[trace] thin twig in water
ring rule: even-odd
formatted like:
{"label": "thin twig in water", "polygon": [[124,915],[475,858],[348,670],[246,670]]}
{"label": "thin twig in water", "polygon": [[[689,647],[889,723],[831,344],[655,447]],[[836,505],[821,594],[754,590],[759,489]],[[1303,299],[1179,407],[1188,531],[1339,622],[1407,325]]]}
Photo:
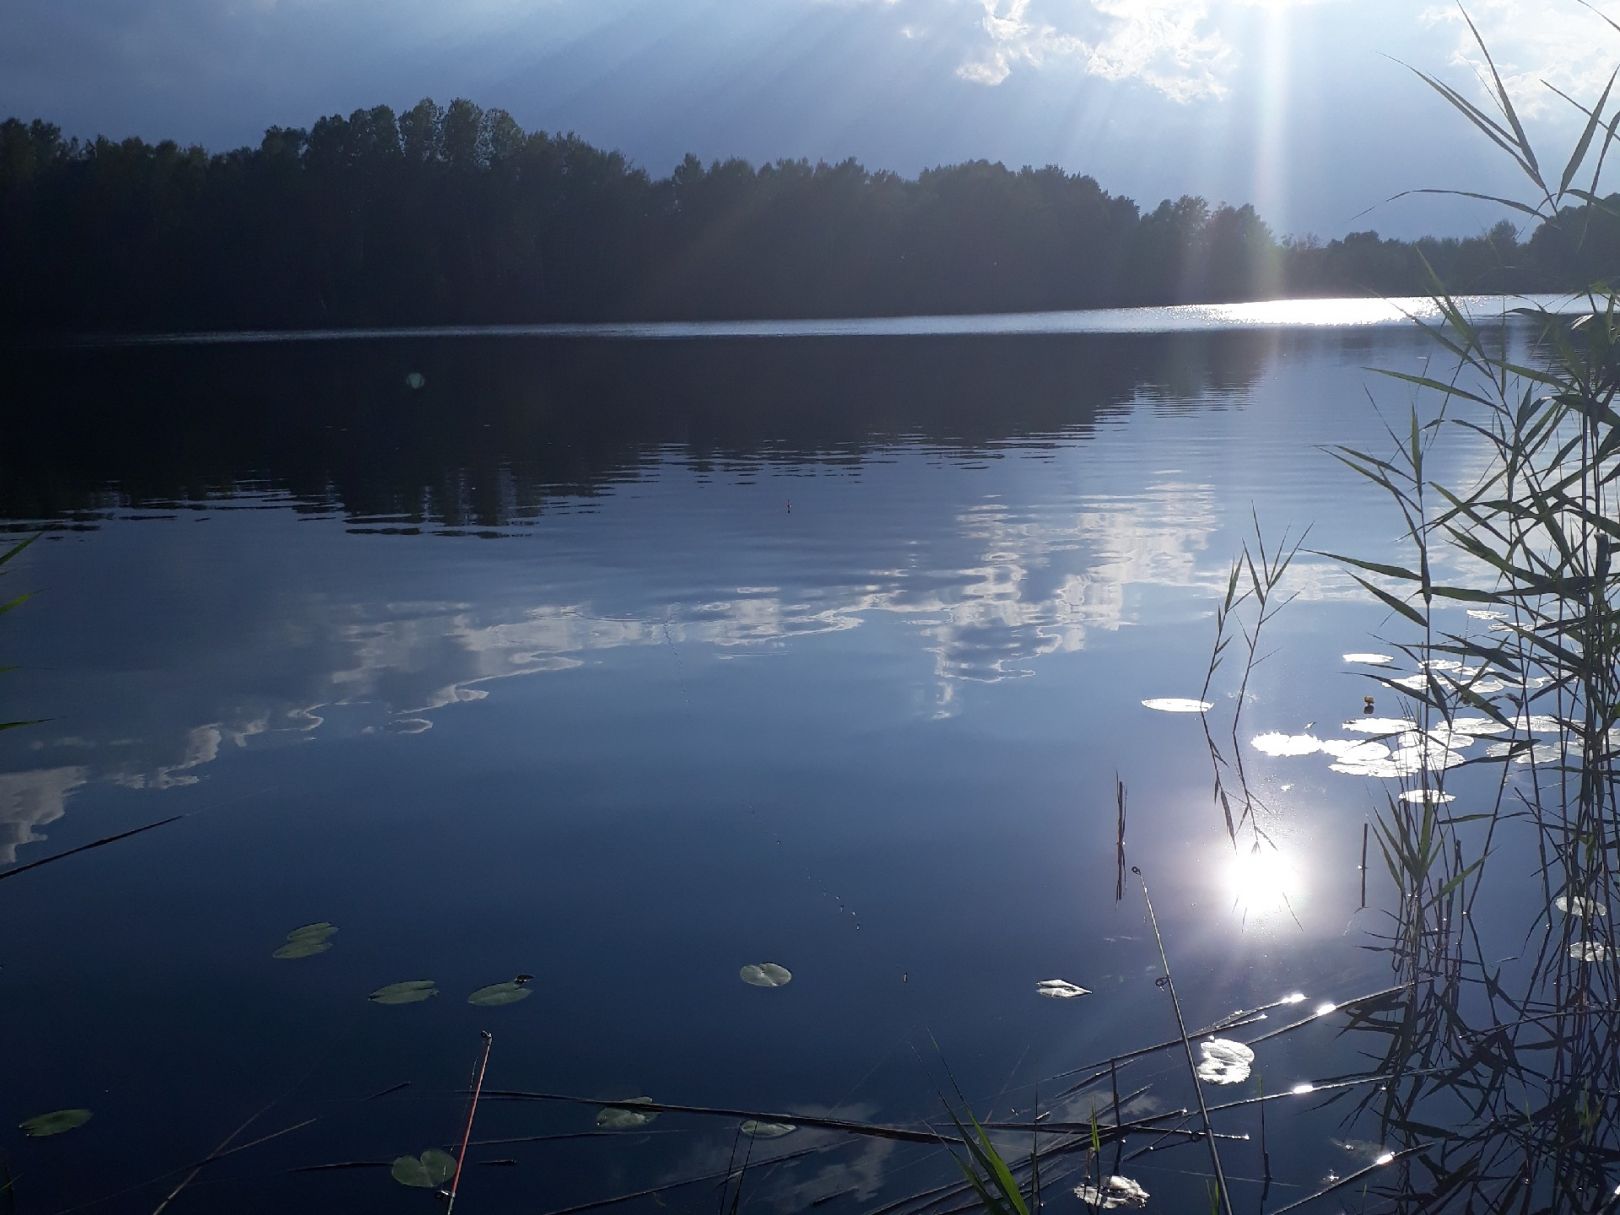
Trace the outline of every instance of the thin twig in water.
{"label": "thin twig in water", "polygon": [[77,847],[15,867],[0,873],[0,880],[4,880],[57,861],[173,823],[188,816],[180,814],[133,829],[105,837]]}
{"label": "thin twig in water", "polygon": [[489,1058],[492,1047],[492,1035],[487,1031],[481,1031],[483,1050],[476,1077],[455,1170],[448,1193],[446,1215],[452,1212],[457,1193],[478,1104],[481,1095]]}
{"label": "thin twig in water", "polygon": [[1224,1215],[1233,1215],[1230,1197],[1221,1163],[1190,1042],[1174,985],[1166,951],[1154,911],[1146,881],[1139,868],[1132,866],[1132,873],[1141,879],[1144,898],[1153,932],[1159,949],[1167,988],[1183,1046],[1209,1147],[1211,1162]]}

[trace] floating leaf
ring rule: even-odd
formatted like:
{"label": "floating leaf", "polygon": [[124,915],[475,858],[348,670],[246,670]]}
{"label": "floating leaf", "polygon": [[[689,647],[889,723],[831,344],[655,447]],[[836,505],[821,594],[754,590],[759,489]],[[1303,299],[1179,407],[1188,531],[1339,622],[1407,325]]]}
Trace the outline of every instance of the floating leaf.
{"label": "floating leaf", "polygon": [[1574,917],[1600,917],[1607,914],[1607,907],[1593,899],[1581,896],[1566,897],[1561,895],[1554,900],[1558,910]]}
{"label": "floating leaf", "polygon": [[286,934],[285,943],[271,954],[275,958],[285,960],[303,958],[328,951],[331,947],[330,938],[338,932],[338,927],[328,922],[323,921],[302,926]]}
{"label": "floating leaf", "polygon": [[739,975],[743,982],[754,986],[772,988],[782,987],[788,984],[792,978],[791,972],[786,968],[774,963],[767,962],[760,964],[747,964],[740,968]]}
{"label": "floating leaf", "polygon": [[75,1108],[59,1110],[31,1117],[20,1124],[20,1128],[28,1137],[46,1137],[61,1134],[83,1125],[91,1119],[92,1113],[89,1109]]}
{"label": "floating leaf", "polygon": [[795,1124],[748,1119],[741,1123],[742,1132],[753,1137],[763,1139],[776,1139],[792,1133],[798,1129]]}
{"label": "floating leaf", "polygon": [[532,976],[521,975],[506,982],[488,985],[473,992],[468,998],[468,1003],[479,1006],[499,1006],[514,1003],[527,998],[532,994],[532,988],[526,985]]}
{"label": "floating leaf", "polygon": [[426,377],[420,372],[412,371],[405,376],[404,381],[406,386],[413,390],[419,390],[426,386]]}
{"label": "floating leaf", "polygon": [[1271,756],[1301,756],[1316,753],[1322,749],[1322,741],[1310,734],[1289,735],[1278,732],[1270,732],[1253,737],[1251,746],[1262,753]]}
{"label": "floating leaf", "polygon": [[1511,725],[1483,716],[1457,716],[1452,719],[1451,728],[1456,732],[1473,735],[1498,734],[1510,732]]}
{"label": "floating leaf", "polygon": [[1415,721],[1404,718],[1362,717],[1348,720],[1342,723],[1341,728],[1351,732],[1376,735],[1386,735],[1397,734],[1412,730],[1416,725]]}
{"label": "floating leaf", "polygon": [[1152,710],[1171,713],[1204,713],[1215,707],[1211,702],[1184,698],[1151,698],[1140,701],[1143,706]]}
{"label": "floating leaf", "polygon": [[1529,733],[1537,733],[1558,734],[1564,731],[1564,723],[1554,716],[1545,714],[1520,715],[1514,723],[1518,731]]}
{"label": "floating leaf", "polygon": [[329,941],[306,938],[288,942],[273,952],[272,957],[277,959],[286,960],[304,958],[329,951],[332,947]]}
{"label": "floating leaf", "polygon": [[456,1166],[455,1158],[440,1149],[427,1149],[419,1158],[407,1155],[396,1158],[391,1166],[391,1174],[394,1180],[403,1185],[416,1188],[434,1188],[444,1184],[453,1176]]}
{"label": "floating leaf", "polygon": [[424,1001],[439,994],[439,990],[434,980],[411,980],[393,983],[378,989],[370,994],[369,998],[372,1002],[383,1005],[402,1005]]}
{"label": "floating leaf", "polygon": [[[657,1118],[657,1111],[644,1112],[613,1107],[604,1107],[598,1113],[595,1120],[598,1128],[616,1130],[640,1128]],[[652,1104],[651,1097],[641,1096],[626,1100],[626,1104]]]}
{"label": "floating leaf", "polygon": [[1377,653],[1348,653],[1343,655],[1343,661],[1348,664],[1377,665],[1387,665],[1393,663],[1395,659],[1391,656]]}
{"label": "floating leaf", "polygon": [[1554,742],[1546,742],[1529,745],[1524,740],[1516,743],[1506,742],[1491,744],[1485,751],[1486,756],[1493,758],[1511,758],[1515,764],[1529,764],[1533,762],[1545,764],[1557,764],[1564,759],[1564,749],[1561,744]]}
{"label": "floating leaf", "polygon": [[1145,1206],[1150,1196],[1142,1186],[1133,1180],[1119,1175],[1112,1175],[1105,1180],[1100,1187],[1087,1184],[1077,1187],[1074,1192],[1076,1196],[1089,1205],[1105,1210],[1124,1208],[1137,1208]]}
{"label": "floating leaf", "polygon": [[1605,960],[1611,955],[1608,946],[1604,943],[1593,941],[1575,941],[1569,945],[1569,956],[1576,961],[1585,962],[1600,962]]}
{"label": "floating leaf", "polygon": [[1210,1038],[1199,1043],[1203,1058],[1196,1068],[1199,1079],[1207,1083],[1218,1085],[1231,1085],[1241,1083],[1249,1077],[1255,1057],[1254,1052],[1246,1045],[1228,1039]]}
{"label": "floating leaf", "polygon": [[1046,997],[1056,999],[1069,999],[1085,995],[1091,994],[1089,990],[1064,980],[1054,979],[1037,982],[1036,987],[1037,994]]}

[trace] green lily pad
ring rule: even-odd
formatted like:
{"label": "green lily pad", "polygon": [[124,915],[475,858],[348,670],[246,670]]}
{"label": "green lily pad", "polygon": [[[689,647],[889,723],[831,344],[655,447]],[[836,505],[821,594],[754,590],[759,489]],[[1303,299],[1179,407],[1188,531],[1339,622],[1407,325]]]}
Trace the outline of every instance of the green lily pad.
{"label": "green lily pad", "polygon": [[406,1155],[395,1159],[390,1170],[393,1179],[403,1185],[418,1188],[435,1188],[450,1180],[455,1171],[456,1163],[452,1156],[440,1149],[428,1149],[418,1157]]}
{"label": "green lily pad", "polygon": [[368,998],[373,1002],[384,1005],[401,1005],[424,1001],[440,993],[434,980],[410,980],[387,985],[372,992]]}
{"label": "green lily pad", "polygon": [[304,925],[286,934],[285,943],[271,954],[273,958],[285,960],[303,958],[328,951],[331,947],[330,938],[339,931],[335,925],[324,921]]}
{"label": "green lily pad", "polygon": [[532,990],[527,984],[532,976],[520,975],[512,980],[483,987],[473,992],[468,998],[468,1003],[479,1006],[498,1006],[510,1004],[526,999],[532,994]]}
{"label": "green lily pad", "polygon": [[769,962],[760,964],[748,964],[740,968],[739,975],[743,982],[759,987],[776,988],[787,985],[792,979],[792,973],[786,968],[774,963]]}
{"label": "green lily pad", "polygon": [[20,1124],[20,1129],[29,1137],[47,1137],[63,1133],[81,1126],[92,1118],[92,1113],[89,1109],[76,1108],[59,1110],[31,1117]]}
{"label": "green lily pad", "polygon": [[286,943],[273,952],[272,957],[280,960],[300,959],[329,951],[333,947],[329,941],[304,939]]}
{"label": "green lily pad", "polygon": [[[657,1116],[656,1112],[644,1112],[613,1107],[603,1107],[596,1116],[597,1128],[614,1130],[639,1128],[653,1121]],[[626,1100],[626,1104],[652,1104],[652,1098],[642,1096]]]}
{"label": "green lily pad", "polygon": [[758,1139],[776,1139],[792,1133],[798,1129],[796,1124],[749,1119],[742,1122],[740,1128],[742,1132]]}

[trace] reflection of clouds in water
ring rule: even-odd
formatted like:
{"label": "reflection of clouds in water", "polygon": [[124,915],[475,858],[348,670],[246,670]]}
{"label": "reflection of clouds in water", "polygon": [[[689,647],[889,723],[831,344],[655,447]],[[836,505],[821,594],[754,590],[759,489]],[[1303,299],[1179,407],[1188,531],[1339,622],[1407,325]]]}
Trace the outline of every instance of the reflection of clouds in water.
{"label": "reflection of clouds in water", "polygon": [[[192,771],[216,760],[227,737],[227,730],[218,724],[196,727],[187,733],[182,758],[175,763],[161,765],[149,772],[131,771],[114,772],[109,777],[114,783],[133,789],[164,789],[194,784],[201,778]],[[242,728],[229,731],[229,737],[235,745],[242,746],[247,738],[266,729],[269,723],[261,720],[248,723]]]}
{"label": "reflection of clouds in water", "polygon": [[0,774],[0,863],[10,864],[16,861],[18,847],[45,839],[35,829],[61,818],[65,812],[65,801],[69,794],[87,782],[87,768],[71,766]]}
{"label": "reflection of clouds in water", "polygon": [[[1131,622],[1127,593],[1132,584],[1215,588],[1218,578],[1199,567],[1199,558],[1216,523],[1214,496],[1207,487],[1168,483],[1103,509],[1059,516],[1016,513],[999,502],[986,502],[958,517],[962,536],[981,550],[978,564],[947,572],[918,566],[868,571],[862,584],[785,593],[778,586],[739,586],[731,597],[673,606],[664,618],[627,618],[597,613],[588,602],[529,607],[519,619],[483,624],[467,605],[394,605],[404,619],[363,622],[346,633],[355,664],[332,678],[344,701],[383,699],[416,718],[442,707],[485,697],[489,681],[579,667],[593,654],[629,647],[702,644],[723,651],[778,648],[795,638],[854,630],[876,615],[906,621],[915,627],[934,656],[937,710],[948,713],[959,681],[989,682],[1032,674],[1030,663],[1047,655],[1080,651],[1091,630],[1112,631]],[[421,689],[411,698],[387,694],[403,674],[425,671],[433,650],[452,656],[462,670],[453,682]],[[1091,553],[1092,561],[1082,573],[1060,568],[1064,554]]]}
{"label": "reflection of clouds in water", "polygon": [[[1219,578],[1200,567],[1200,558],[1217,523],[1214,493],[1210,486],[1165,482],[1131,498],[1117,498],[1068,516],[1020,516],[999,501],[987,501],[959,516],[963,536],[982,548],[981,564],[961,571],[967,580],[950,600],[915,604],[910,609],[924,613],[923,630],[932,643],[941,708],[950,705],[957,680],[989,682],[1032,674],[1029,662],[1051,654],[1079,652],[1092,630],[1113,631],[1132,622],[1127,593],[1134,586],[1217,588]],[[1063,555],[1076,552],[1091,554],[1084,571],[1052,572]]]}
{"label": "reflection of clouds in water", "polygon": [[[485,698],[493,681],[578,668],[613,650],[667,645],[705,647],[720,657],[780,651],[800,638],[846,632],[888,620],[932,657],[933,715],[951,714],[959,685],[1031,675],[1040,658],[1080,651],[1095,631],[1111,632],[1134,622],[1142,587],[1199,588],[1218,595],[1222,578],[1199,563],[1219,519],[1211,487],[1166,480],[1123,498],[1083,498],[1024,506],[990,495],[935,533],[903,538],[904,548],[870,551],[843,576],[815,585],[739,576],[729,590],[670,596],[654,614],[620,613],[579,596],[516,607],[469,598],[365,600],[363,587],[343,599],[326,594],[285,599],[276,627],[287,687],[249,697],[228,683],[223,694],[242,698],[227,706],[192,703],[193,721],[158,722],[148,736],[110,740],[79,736],[39,740],[37,771],[8,778],[35,791],[25,805],[13,791],[11,820],[38,824],[57,816],[71,791],[93,781],[147,791],[196,785],[209,765],[232,752],[341,733],[410,735],[430,729],[437,710]],[[214,651],[230,679],[237,652],[224,643]],[[8,852],[34,837],[25,826],[4,846]],[[74,778],[55,784],[38,773],[68,771]]]}

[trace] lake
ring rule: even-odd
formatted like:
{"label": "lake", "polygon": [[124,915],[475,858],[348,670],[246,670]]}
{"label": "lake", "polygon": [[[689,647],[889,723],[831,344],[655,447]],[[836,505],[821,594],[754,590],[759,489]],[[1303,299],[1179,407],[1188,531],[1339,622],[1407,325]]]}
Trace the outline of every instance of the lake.
{"label": "lake", "polygon": [[[3,569],[0,600],[32,592],[0,625],[0,719],[45,719],[0,736],[0,872],[177,814],[179,821],[1,881],[0,1011],[9,1045],[0,1127],[52,1110],[89,1108],[92,1120],[58,1137],[0,1132],[20,1211],[150,1210],[231,1136],[172,1209],[392,1211],[435,1205],[389,1178],[395,1157],[459,1145],[483,1029],[493,1037],[459,1207],[552,1212],[636,1194],[614,1210],[727,1208],[847,1211],[957,1209],[957,1167],[939,1146],[805,1125],[778,1138],[738,1135],[741,1112],[950,1129],[948,1109],[1016,1122],[1037,1098],[1059,1120],[1160,1119],[1104,1156],[1169,1211],[1206,1210],[1207,1147],[1170,1113],[1196,1105],[1180,1043],[1073,1094],[1089,1064],[1179,1035],[1137,868],[1146,880],[1188,1030],[1300,993],[1240,1040],[1391,985],[1391,959],[1375,948],[1392,887],[1374,848],[1363,910],[1363,827],[1405,783],[1255,737],[1368,739],[1340,723],[1403,712],[1351,654],[1392,654],[1411,629],[1323,552],[1402,561],[1403,522],[1382,493],[1323,449],[1388,450],[1431,399],[1368,368],[1443,375],[1447,356],[1396,312],[1355,300],[1092,316],[345,335],[0,351],[0,514],[13,538],[44,536]],[[1348,1098],[1273,1107],[1263,1145],[1253,1109],[1215,1114],[1227,1180],[1242,1209],[1279,1209],[1392,1150]],[[1268,553],[1310,534],[1288,571],[1240,702],[1241,643],[1214,673],[1208,715],[1153,711],[1143,700],[1201,697],[1229,570],[1259,524]],[[1361,1074],[1369,1046],[1334,1013],[1255,1048],[1254,1077],[1205,1092],[1220,1102]],[[1527,853],[1516,895],[1476,909],[1475,930],[1518,944],[1540,888]],[[737,1110],[599,1120],[595,1103],[501,1099],[517,1091]],[[1430,476],[1461,484],[1484,465],[1460,433],[1433,447]],[[1229,822],[1212,789],[1241,757],[1254,812]],[[404,980],[433,980],[436,997],[382,1007],[367,994]],[[1058,1207],[1091,1166],[1080,1152],[1050,1166]],[[792,972],[775,990],[743,982],[739,969],[770,962]],[[471,1005],[469,993],[521,976],[508,1005]],[[1123,899],[1117,898],[1119,781],[1125,790]],[[1041,998],[1048,979],[1090,989],[1079,998]]]}

